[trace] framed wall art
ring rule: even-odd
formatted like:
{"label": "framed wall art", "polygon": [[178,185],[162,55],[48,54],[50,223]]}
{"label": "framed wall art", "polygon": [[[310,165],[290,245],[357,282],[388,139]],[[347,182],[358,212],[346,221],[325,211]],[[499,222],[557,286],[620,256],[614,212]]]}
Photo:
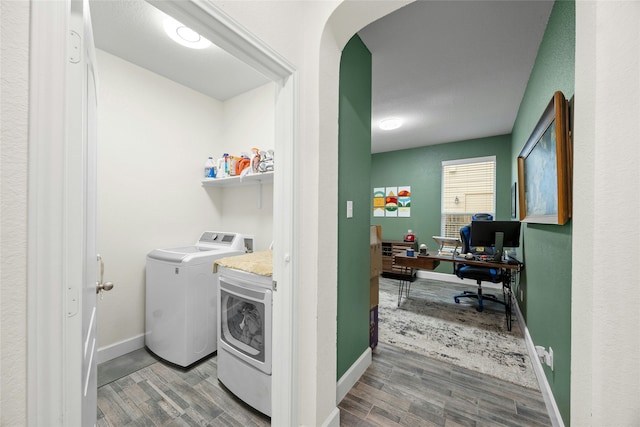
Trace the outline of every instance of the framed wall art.
{"label": "framed wall art", "polygon": [[524,222],[553,224],[564,225],[571,216],[571,146],[569,126],[569,105],[561,91],[555,93],[519,155],[517,160],[518,172],[518,188],[520,220]]}
{"label": "framed wall art", "polygon": [[411,186],[400,186],[398,187],[375,187],[373,190],[373,217],[411,217]]}
{"label": "framed wall art", "polygon": [[517,195],[518,192],[517,187],[517,183],[512,184],[511,195],[511,218],[516,220],[517,216],[517,202],[518,204]]}

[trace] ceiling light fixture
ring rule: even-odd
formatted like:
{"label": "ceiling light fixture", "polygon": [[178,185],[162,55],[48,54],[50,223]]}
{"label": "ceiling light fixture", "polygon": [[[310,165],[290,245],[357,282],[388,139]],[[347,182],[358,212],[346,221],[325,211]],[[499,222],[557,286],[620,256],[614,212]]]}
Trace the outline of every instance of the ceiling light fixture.
{"label": "ceiling light fixture", "polygon": [[393,130],[398,128],[402,126],[403,123],[401,119],[397,118],[388,118],[381,120],[379,123],[379,128],[383,130]]}
{"label": "ceiling light fixture", "polygon": [[203,49],[209,47],[212,43],[201,35],[172,18],[169,17],[164,20],[163,25],[165,31],[170,38],[183,46],[195,49]]}

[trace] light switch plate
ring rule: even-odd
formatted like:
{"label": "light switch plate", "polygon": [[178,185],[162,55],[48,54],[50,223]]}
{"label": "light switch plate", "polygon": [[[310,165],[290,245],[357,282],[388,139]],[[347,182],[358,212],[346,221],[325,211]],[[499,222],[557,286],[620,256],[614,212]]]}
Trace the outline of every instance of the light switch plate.
{"label": "light switch plate", "polygon": [[351,200],[347,201],[346,217],[348,218],[352,218],[353,216],[353,201],[349,201]]}

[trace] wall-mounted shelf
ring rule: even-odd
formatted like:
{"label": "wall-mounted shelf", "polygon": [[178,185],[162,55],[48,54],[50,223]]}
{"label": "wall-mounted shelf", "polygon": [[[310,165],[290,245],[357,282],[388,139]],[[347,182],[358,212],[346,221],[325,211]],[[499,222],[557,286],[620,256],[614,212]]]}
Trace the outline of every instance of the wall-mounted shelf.
{"label": "wall-mounted shelf", "polygon": [[237,176],[222,178],[207,178],[202,180],[202,186],[207,187],[228,187],[254,185],[273,182],[273,171],[247,175],[243,177]]}

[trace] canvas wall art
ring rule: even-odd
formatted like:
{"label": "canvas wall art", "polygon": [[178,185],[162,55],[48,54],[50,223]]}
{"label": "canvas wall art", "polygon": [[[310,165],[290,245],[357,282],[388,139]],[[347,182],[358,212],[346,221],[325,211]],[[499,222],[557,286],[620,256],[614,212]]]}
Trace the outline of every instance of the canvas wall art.
{"label": "canvas wall art", "polygon": [[400,186],[398,187],[377,187],[373,189],[373,217],[410,217],[411,209],[411,190],[410,186]]}

